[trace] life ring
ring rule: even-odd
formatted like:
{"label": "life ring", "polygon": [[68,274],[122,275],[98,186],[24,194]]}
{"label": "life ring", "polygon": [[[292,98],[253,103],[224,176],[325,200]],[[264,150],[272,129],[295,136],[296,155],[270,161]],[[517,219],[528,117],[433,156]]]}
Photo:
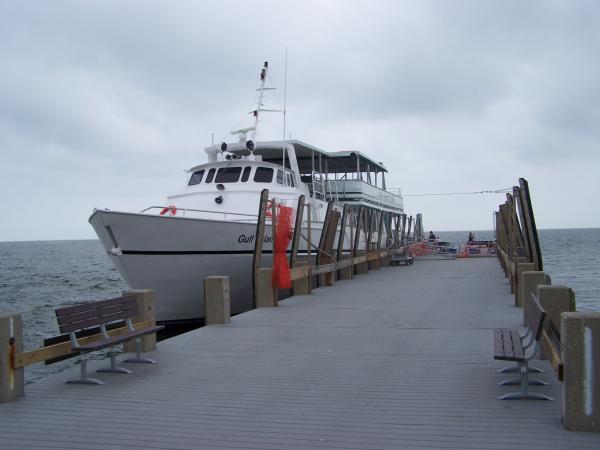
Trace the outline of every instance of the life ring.
{"label": "life ring", "polygon": [[169,206],[162,209],[160,213],[161,216],[165,215],[166,213],[170,213],[171,217],[172,216],[176,215],[177,211],[177,210],[176,206],[172,205],[169,205]]}

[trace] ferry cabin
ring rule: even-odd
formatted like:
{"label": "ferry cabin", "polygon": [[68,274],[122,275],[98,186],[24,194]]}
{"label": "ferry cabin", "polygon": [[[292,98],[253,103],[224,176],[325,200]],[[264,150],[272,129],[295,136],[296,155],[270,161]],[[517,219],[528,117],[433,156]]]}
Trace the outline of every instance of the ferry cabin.
{"label": "ferry cabin", "polygon": [[270,196],[289,206],[295,207],[299,196],[304,194],[310,206],[313,220],[318,223],[323,220],[327,202],[332,200],[339,205],[347,204],[354,208],[362,206],[399,214],[403,212],[403,203],[399,191],[392,192],[386,188],[385,174],[388,170],[381,164],[356,151],[327,152],[300,141],[274,141],[258,143],[251,152],[244,143],[228,144],[224,150],[219,146],[212,146],[206,149],[209,162],[189,169],[186,188],[168,196],[168,204],[176,206],[178,215],[219,220],[256,222],[258,195],[262,189],[269,189]]}

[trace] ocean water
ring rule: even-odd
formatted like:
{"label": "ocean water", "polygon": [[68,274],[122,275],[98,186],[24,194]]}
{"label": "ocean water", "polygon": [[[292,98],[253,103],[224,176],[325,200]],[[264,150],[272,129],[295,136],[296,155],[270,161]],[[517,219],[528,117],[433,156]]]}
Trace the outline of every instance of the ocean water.
{"label": "ocean water", "polygon": [[[600,228],[589,228],[585,229],[546,229],[538,231],[544,267],[544,271],[550,275],[553,285],[564,285],[574,289],[576,296],[577,309],[583,311],[600,311]],[[436,233],[440,240],[445,240],[457,242],[465,242],[468,237],[468,231],[454,232],[442,232]],[[493,231],[474,231],[476,239],[483,240],[494,240]]]}
{"label": "ocean water", "polygon": [[[127,286],[115,268],[98,240],[63,241],[0,242],[0,312],[21,312],[23,320],[23,343],[26,351],[43,345],[44,338],[59,335],[54,312],[56,308],[67,306],[86,301],[105,299],[118,296]],[[46,366],[42,363],[28,366],[25,371],[27,382],[35,381],[48,374],[70,367],[74,364],[74,359]]]}
{"label": "ocean water", "polygon": [[[127,286],[114,267],[98,240],[69,241],[0,242],[0,312],[21,312],[23,317],[24,339],[24,349],[29,350],[41,346],[45,338],[59,334],[53,309],[86,301],[117,297]],[[546,273],[550,274],[554,285],[563,284],[575,289],[578,310],[600,311],[600,229],[565,229],[561,230],[541,230],[539,234]],[[46,366],[42,363],[28,366],[25,373],[27,382],[33,382],[51,373],[70,367],[75,363],[73,359]],[[465,242],[469,231],[461,232],[435,232],[440,239],[458,242]],[[477,239],[493,239],[492,231],[475,231]]]}

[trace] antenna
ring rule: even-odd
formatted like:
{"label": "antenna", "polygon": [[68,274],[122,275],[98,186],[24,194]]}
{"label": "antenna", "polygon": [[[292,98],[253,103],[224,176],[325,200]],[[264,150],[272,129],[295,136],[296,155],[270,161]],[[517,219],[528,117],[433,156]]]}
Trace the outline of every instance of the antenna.
{"label": "antenna", "polygon": [[287,45],[285,48],[285,56],[284,77],[284,95],[283,116],[283,137],[285,141],[286,129],[286,114],[287,92],[287,66],[288,62]]}
{"label": "antenna", "polygon": [[254,126],[252,132],[252,139],[254,140],[256,136],[256,132],[259,119],[259,112],[263,111],[262,106],[264,106],[262,102],[264,94],[267,75],[268,69],[268,61],[265,61],[262,69],[260,75],[260,79],[261,81],[259,89],[259,97],[257,107],[257,109],[253,112],[255,120]]}
{"label": "antenna", "polygon": [[256,136],[261,111],[262,112],[282,112],[279,110],[269,109],[263,108],[264,104],[262,103],[264,95],[264,91],[276,89],[272,87],[265,87],[269,65],[268,61],[265,61],[260,73],[260,85],[257,91],[259,91],[259,96],[256,109],[250,112],[254,118],[254,125],[250,127],[244,128],[231,132],[232,135],[239,135],[239,141],[243,143],[246,141],[248,132],[252,132],[251,140],[254,140]]}
{"label": "antenna", "polygon": [[285,144],[286,138],[286,113],[287,91],[287,46],[285,46],[285,54],[284,77],[284,93],[283,116],[283,138],[284,144],[282,154],[282,161],[283,161],[282,165],[285,169],[285,160],[286,142]]}

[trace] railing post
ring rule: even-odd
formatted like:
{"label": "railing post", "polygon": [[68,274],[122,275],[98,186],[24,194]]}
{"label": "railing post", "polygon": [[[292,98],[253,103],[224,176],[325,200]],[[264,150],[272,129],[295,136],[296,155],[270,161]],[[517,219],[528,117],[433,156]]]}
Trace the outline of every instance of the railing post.
{"label": "railing post", "polygon": [[[301,195],[298,200],[292,242],[292,246],[290,256],[290,268],[294,268],[298,266],[297,254],[299,249],[302,226],[304,213],[304,209],[307,208],[307,240],[310,241],[310,234],[309,229],[311,225],[310,222],[310,211],[308,205],[305,204],[305,196]],[[310,276],[302,279],[292,281],[292,295],[306,295],[310,293]],[[310,259],[308,256],[310,249],[310,242],[307,242],[307,264],[310,264]]]}
{"label": "railing post", "polygon": [[[576,311],[576,304],[575,293],[571,288],[564,286],[559,286],[541,285],[537,287],[537,297],[541,305],[546,312],[546,329],[560,339],[561,315],[564,312],[572,312]],[[542,359],[550,359],[551,353],[543,339],[540,345],[540,350]]]}
{"label": "railing post", "polygon": [[562,401],[562,419],[567,430],[577,431],[600,432],[600,313],[584,312],[566,312],[561,314],[561,335],[562,357],[564,368],[564,375]]}
{"label": "railing post", "polygon": [[[529,299],[532,293],[537,295],[537,287],[540,285],[550,284],[549,277],[542,271],[524,271],[522,274],[519,292],[518,306],[523,306],[523,318],[527,317],[530,304]],[[522,323],[526,323],[524,319]]]}
{"label": "railing post", "polygon": [[530,259],[535,265],[537,270],[543,270],[543,263],[535,219],[527,180],[520,178],[519,180],[523,203],[523,208],[525,216],[523,219],[528,229],[528,234],[531,240]]}
{"label": "railing post", "polygon": [[[253,255],[252,272],[252,281],[254,304],[254,308],[258,307],[257,303],[257,299],[259,295],[258,290],[258,274],[261,264],[262,251],[264,240],[266,216],[266,211],[269,193],[268,189],[263,189],[261,193],[259,204],[259,208],[257,216],[257,225],[255,235],[255,243]],[[274,235],[272,232],[273,242],[274,240]]]}
{"label": "railing post", "polygon": [[523,272],[528,271],[534,271],[536,268],[535,264],[526,262],[521,262],[521,258],[517,256],[515,266],[515,272],[513,278],[513,290],[515,301],[515,306],[523,307],[523,300],[521,290]]}
{"label": "railing post", "polygon": [[273,268],[259,268],[258,270],[256,283],[257,295],[255,301],[255,308],[266,307],[273,307],[278,306],[278,289],[273,286]]}
{"label": "railing post", "polygon": [[[340,218],[340,213],[337,211],[332,209],[331,213],[330,213],[327,225],[321,233],[325,233],[325,238],[323,242],[323,250],[326,254],[323,259],[324,264],[335,263],[336,259],[333,248],[334,248],[335,235]],[[322,275],[321,280],[321,284],[324,286],[333,286],[336,278],[336,270],[331,272],[328,272]]]}
{"label": "railing post", "polygon": [[229,276],[209,276],[204,278],[204,291],[205,313],[205,321],[206,325],[221,324],[225,324],[230,323],[230,280]]}
{"label": "railing post", "polygon": [[16,354],[22,352],[22,318],[20,313],[0,313],[0,402],[6,402],[18,399],[24,395],[24,368],[14,368],[14,358]]}
{"label": "railing post", "polygon": [[[138,307],[139,314],[132,318],[133,323],[148,321],[152,327],[156,324],[155,319],[155,290],[147,289],[142,290],[135,290],[123,291],[122,295],[132,295],[135,297]],[[142,352],[148,352],[156,349],[156,334],[154,333],[142,337]],[[133,340],[124,344],[124,348],[125,352],[136,352],[136,345],[135,340]]]}
{"label": "railing post", "polygon": [[310,285],[311,279],[310,275],[297,280],[294,280],[292,283],[293,295],[307,295],[311,293]]}
{"label": "railing post", "polygon": [[377,259],[373,260],[369,265],[369,270],[379,270],[380,268],[381,257],[380,254],[382,233],[383,231],[383,216],[384,212],[382,210],[375,214],[375,220],[377,224],[377,233],[378,233],[375,251],[377,252]]}
{"label": "railing post", "polygon": [[[359,247],[360,239],[363,214],[367,214],[368,218],[368,211],[364,206],[360,206],[358,211],[357,218],[357,226],[355,231],[355,235],[353,251],[353,258],[360,256],[360,252]],[[360,263],[355,266],[353,264],[353,274],[360,274],[367,273],[367,262],[363,263]]]}
{"label": "railing post", "polygon": [[[348,220],[348,216],[350,213],[350,207],[346,204],[343,209],[337,247],[337,251],[336,260],[339,262],[344,259],[343,250],[347,224]],[[338,270],[338,279],[351,279],[353,269],[351,265],[349,266]]]}

